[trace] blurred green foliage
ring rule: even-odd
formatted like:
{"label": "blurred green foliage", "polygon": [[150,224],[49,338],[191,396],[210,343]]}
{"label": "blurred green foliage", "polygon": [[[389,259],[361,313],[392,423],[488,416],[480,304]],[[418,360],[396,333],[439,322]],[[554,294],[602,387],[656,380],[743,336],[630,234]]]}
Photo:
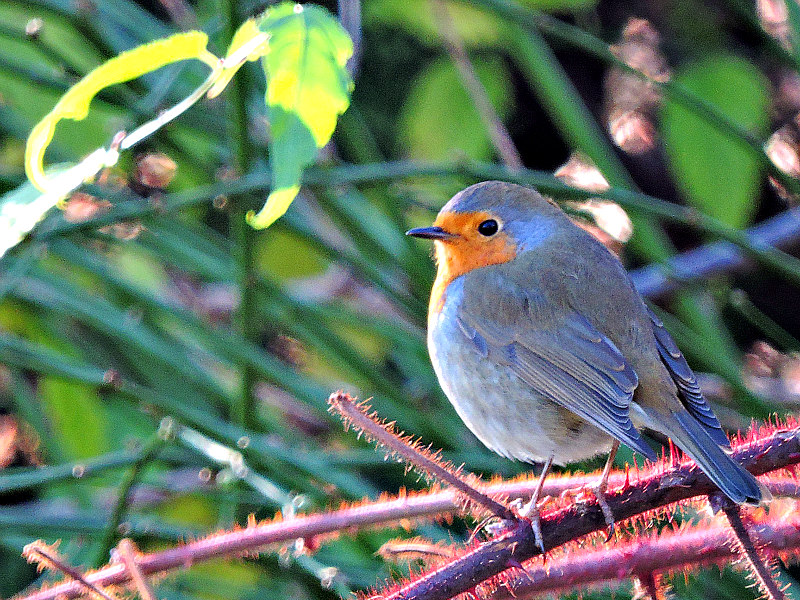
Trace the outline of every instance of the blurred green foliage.
{"label": "blurred green foliage", "polygon": [[[426,160],[445,160],[453,156],[454,152],[459,152],[472,159],[489,159],[493,153],[492,143],[486,129],[481,123],[480,116],[460,82],[457,70],[449,59],[443,58],[428,65],[413,83],[399,120],[402,133],[401,143],[405,154],[415,159]],[[508,117],[513,92],[508,73],[502,60],[498,56],[475,60],[474,64],[477,74],[500,117]]]}
{"label": "blurred green foliage", "polygon": [[[754,201],[763,183],[763,173],[758,161],[744,147],[674,101],[665,103],[662,120],[665,147],[678,184],[689,202],[704,212],[738,228],[744,227],[750,222],[758,207]],[[701,58],[675,73],[674,80],[721,110],[730,119],[763,139],[769,126],[769,84],[764,75],[751,63],[735,56],[719,54]]]}
{"label": "blurred green foliage", "polygon": [[[146,550],[164,548],[184,538],[243,523],[251,512],[264,518],[302,496],[304,512],[422,484],[347,432],[326,412],[325,397],[338,388],[369,398],[380,414],[475,472],[513,475],[529,468],[492,455],[467,431],[439,389],[425,350],[425,311],[433,270],[428,246],[402,235],[409,227],[428,224],[448,197],[475,179],[452,161],[495,159],[489,137],[443,46],[440,25],[422,0],[371,0],[363,4],[362,45],[352,106],[340,121],[333,143],[288,213],[266,232],[242,231],[243,214],[260,206],[267,191],[269,158],[262,71],[254,64],[244,65],[235,90],[195,106],[94,185],[87,185],[89,221],[67,221],[70,210],[49,215],[27,240],[0,261],[0,411],[17,417],[38,449],[17,451],[13,464],[0,472],[0,595],[7,596],[51,577],[37,574],[18,556],[23,545],[38,537],[56,541],[71,564],[93,566],[107,560],[106,540],[120,538],[111,516],[122,482],[134,479],[133,495],[122,505],[122,530]],[[594,42],[616,43],[629,16],[649,17],[660,32],[677,83],[760,141],[779,126],[768,76],[793,63],[759,26],[753,8],[722,2],[716,13],[691,0],[637,5],[575,0],[484,1],[447,4],[479,77],[529,167],[548,171],[568,158],[564,150],[571,143],[602,165],[611,183],[690,205],[730,226],[741,227],[783,207],[765,184],[766,166],[759,149],[671,96],[655,121],[659,149],[650,176],[606,136],[602,81],[613,61],[585,53]],[[228,46],[226,15],[261,12],[264,4],[197,0],[171,16],[159,2],[54,0],[7,0],[0,5],[0,190],[13,194],[23,182],[22,155],[26,134],[70,85],[94,66],[124,50],[191,26],[207,32],[218,55]],[[370,586],[406,568],[387,565],[373,554],[382,543],[407,531],[366,531],[325,545],[314,556],[266,555],[256,560],[214,561],[157,581],[157,596],[171,599],[326,598]],[[179,100],[204,80],[203,66],[183,63],[100,93],[86,121],[60,126],[47,160],[71,162]],[[717,372],[734,385],[747,406],[739,372],[748,342],[766,335],[727,313],[728,279],[720,278],[713,289],[692,289],[664,305],[676,314],[666,321],[696,367]],[[164,416],[242,454],[251,469],[274,487],[265,495],[204,448],[177,437],[134,473],[135,451],[153,439]],[[699,239],[689,222],[666,230],[644,209],[632,212],[637,224],[629,260],[641,263],[669,255]],[[741,574],[728,570],[675,578],[679,597],[754,598]],[[178,167],[166,192],[142,189],[136,180],[137,158],[151,152],[165,153]],[[577,27],[558,39],[529,28],[543,17],[539,10],[551,11]],[[472,523],[453,526],[425,525],[417,533],[436,540],[464,540]],[[415,172],[417,165],[381,162],[408,158],[438,161],[425,177],[392,175],[391,169]],[[782,278],[764,268],[736,283],[750,290]],[[792,293],[786,292],[784,311],[770,315],[792,335]],[[340,569],[331,589],[320,584],[320,568]],[[733,427],[747,424],[748,417],[730,408],[724,418]],[[628,585],[621,590],[586,593],[583,597],[628,597]],[[36,16],[44,22],[37,36],[25,36],[25,25]],[[372,176],[358,176],[347,164],[373,163]],[[63,467],[37,473],[32,463]],[[99,199],[115,204],[108,214]]]}

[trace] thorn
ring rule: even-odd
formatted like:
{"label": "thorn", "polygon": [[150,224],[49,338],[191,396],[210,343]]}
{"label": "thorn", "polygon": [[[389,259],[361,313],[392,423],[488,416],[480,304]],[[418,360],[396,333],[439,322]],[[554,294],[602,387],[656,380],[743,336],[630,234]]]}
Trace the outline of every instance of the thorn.
{"label": "thorn", "polygon": [[512,557],[507,560],[506,563],[507,568],[513,568],[518,569],[524,572],[529,581],[534,582],[534,580],[530,573],[522,564],[522,563]]}
{"label": "thorn", "polygon": [[40,539],[25,546],[23,549],[22,555],[31,563],[37,563],[43,567],[58,570],[77,582],[86,589],[90,596],[100,597],[104,600],[117,600],[115,596],[110,595],[99,587],[87,581],[82,573],[76,569],[62,561],[55,551],[54,546],[47,546]]}

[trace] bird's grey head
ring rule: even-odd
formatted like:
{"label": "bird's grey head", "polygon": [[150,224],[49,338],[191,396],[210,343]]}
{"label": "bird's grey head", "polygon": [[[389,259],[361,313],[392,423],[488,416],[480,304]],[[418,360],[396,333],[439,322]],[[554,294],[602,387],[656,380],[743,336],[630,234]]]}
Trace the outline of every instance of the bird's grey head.
{"label": "bird's grey head", "polygon": [[530,249],[542,242],[561,224],[568,224],[568,220],[564,212],[552,201],[544,197],[532,188],[500,181],[487,181],[470,186],[458,193],[441,209],[439,216],[454,214],[486,213],[497,221],[499,228],[515,239],[522,249]]}

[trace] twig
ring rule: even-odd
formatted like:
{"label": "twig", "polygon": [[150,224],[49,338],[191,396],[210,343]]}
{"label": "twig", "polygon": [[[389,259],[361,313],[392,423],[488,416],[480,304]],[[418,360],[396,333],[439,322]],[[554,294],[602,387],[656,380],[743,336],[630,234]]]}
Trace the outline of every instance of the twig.
{"label": "twig", "polygon": [[197,17],[192,7],[184,0],[158,0],[169,16],[171,20],[177,24],[182,30],[189,30],[198,28],[198,24]]}
{"label": "twig", "polygon": [[651,570],[643,574],[638,574],[637,579],[648,595],[651,600],[662,600],[663,596],[661,589],[660,583],[656,574]]}
{"label": "twig", "polygon": [[495,148],[503,163],[509,168],[518,169],[524,166],[523,162],[510,135],[495,110],[485,88],[478,77],[474,67],[469,58],[451,17],[446,3],[442,0],[429,0],[433,16],[445,42],[445,47],[458,71],[462,84],[469,95],[482,120]]}
{"label": "twig", "polygon": [[79,590],[84,591],[88,591],[91,595],[95,595],[105,600],[118,600],[113,596],[109,595],[98,586],[87,580],[81,572],[65,563],[53,552],[48,550],[55,547],[47,547],[40,540],[27,545],[23,550],[23,555],[27,558],[29,562],[36,562],[42,567],[60,571],[66,575],[72,580],[70,583],[77,585]]}
{"label": "twig", "polygon": [[[410,494],[391,499],[357,505],[326,513],[307,515],[297,515],[288,521],[280,519],[217,534],[162,551],[142,555],[137,562],[139,568],[144,575],[183,568],[196,563],[217,558],[236,556],[268,547],[291,543],[298,539],[318,541],[324,536],[333,534],[347,528],[358,528],[393,522],[408,522],[421,507],[423,515],[430,515],[429,507],[424,500],[424,494]],[[82,594],[83,588],[70,580],[20,597],[17,600],[50,600],[75,598]],[[120,585],[130,581],[130,577],[123,564],[113,563],[85,576],[87,581],[98,586]],[[450,494],[449,511],[455,506],[454,498]]]}
{"label": "twig", "polygon": [[156,600],[156,596],[144,576],[136,561],[137,550],[131,540],[124,538],[118,544],[116,548],[117,554],[127,570],[142,600]]}
{"label": "twig", "polygon": [[362,51],[361,4],[359,0],[338,0],[338,8],[339,20],[351,38],[353,45],[353,52],[351,56],[347,61],[346,68],[352,79],[354,79],[360,66]]}
{"label": "twig", "polygon": [[[428,573],[387,595],[387,599],[445,600],[469,590],[512,566],[519,564],[541,553],[530,527],[518,526],[506,534],[475,549],[461,557]],[[640,513],[700,495],[707,495],[717,490],[706,476],[694,465],[682,464],[661,474],[655,474],[613,494],[608,494],[606,499],[618,522]],[[541,522],[545,548],[551,549],[588,534],[606,528],[602,508],[596,503],[581,505],[577,504],[543,515]],[[782,466],[797,464],[800,460],[800,429],[775,433],[770,439],[742,445],[732,455],[751,472],[757,475],[777,468],[775,460],[779,454],[788,460]]]}
{"label": "twig", "polygon": [[446,483],[470,501],[487,509],[500,518],[510,520],[515,518],[513,513],[506,507],[491,498],[468,482],[466,477],[458,470],[441,460],[437,453],[422,449],[419,444],[412,441],[409,437],[395,431],[392,423],[386,423],[379,420],[369,405],[363,402],[358,404],[345,392],[337,392],[329,397],[330,409],[343,419],[346,427],[350,426],[385,448],[392,454],[401,458],[411,467],[421,471],[435,480]]}
{"label": "twig", "polygon": [[[657,298],[665,296],[690,283],[702,281],[714,276],[741,271],[753,263],[731,242],[714,242],[673,257],[664,265],[652,264],[631,272],[631,277],[638,291],[644,296],[650,298]],[[800,242],[800,208],[795,207],[770,218],[748,229],[745,234],[752,245],[762,247],[775,247],[788,248]]]}
{"label": "twig", "polygon": [[714,496],[716,502],[722,502],[722,510],[726,517],[734,534],[735,543],[734,547],[745,559],[749,565],[749,571],[755,578],[761,590],[769,600],[784,600],[785,596],[779,587],[762,557],[759,553],[748,529],[742,520],[741,507],[733,503],[728,498],[721,498],[718,494]]}

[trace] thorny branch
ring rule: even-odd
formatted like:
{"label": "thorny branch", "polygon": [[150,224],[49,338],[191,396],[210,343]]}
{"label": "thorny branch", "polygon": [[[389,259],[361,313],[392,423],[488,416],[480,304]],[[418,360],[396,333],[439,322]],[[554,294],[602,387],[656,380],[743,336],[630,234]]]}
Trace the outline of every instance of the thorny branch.
{"label": "thorny branch", "polygon": [[117,600],[102,589],[102,585],[98,586],[87,580],[82,573],[64,562],[56,552],[57,543],[49,546],[40,540],[38,540],[25,546],[22,553],[28,562],[37,564],[37,570],[48,569],[64,573],[72,583],[78,586],[82,593],[88,593],[90,597],[105,600]]}
{"label": "thorny branch", "polygon": [[[649,582],[654,584],[655,590],[648,587],[652,593],[658,590],[656,573],[690,569],[709,564],[727,564],[738,559],[738,553],[731,544],[731,527],[717,518],[713,523],[689,529],[685,528],[672,532],[662,532],[623,543],[607,545],[583,552],[578,557],[573,553],[553,556],[548,555],[546,563],[525,565],[525,571],[513,570],[494,592],[493,600],[524,599],[535,594],[566,592],[578,585],[584,586],[627,577],[636,577],[647,587]],[[800,541],[800,517],[793,509],[787,514],[780,514],[755,523],[750,530],[755,542],[770,559],[787,552],[796,554]]]}
{"label": "thorny branch", "polygon": [[399,456],[408,464],[420,470],[424,474],[453,487],[467,500],[490,511],[496,516],[506,519],[514,519],[513,513],[503,505],[477,489],[474,481],[467,481],[471,478],[441,459],[438,452],[432,452],[402,433],[395,432],[393,423],[386,423],[380,420],[366,403],[357,403],[347,394],[342,391],[331,395],[329,399],[330,410],[342,418],[346,427],[353,427],[361,434],[365,434],[368,439],[376,442],[394,456]]}
{"label": "thorny branch", "polygon": [[133,583],[139,594],[141,600],[156,600],[156,596],[148,583],[137,562],[137,556],[138,552],[133,543],[128,539],[121,539],[117,546],[116,551],[119,558],[127,570]]}
{"label": "thorny branch", "polygon": [[[517,566],[540,553],[531,528],[523,521],[505,534],[470,551],[451,562],[423,575],[386,595],[386,599],[445,600],[464,592],[512,567]],[[621,521],[651,510],[694,497],[714,493],[716,489],[707,478],[694,464],[683,463],[671,469],[658,469],[636,482],[608,494],[606,500],[617,520]],[[786,431],[779,431],[768,437],[739,445],[733,453],[734,458],[756,476],[800,463],[800,428]],[[605,528],[604,512],[595,500],[590,503],[574,503],[566,507],[544,513],[541,520],[542,532],[545,548],[549,550],[570,541]]]}
{"label": "thorny branch", "polygon": [[741,507],[734,504],[726,498],[717,501],[722,501],[722,511],[727,519],[735,538],[734,545],[748,563],[750,572],[755,578],[766,599],[771,600],[784,600],[785,596],[771,572],[769,567],[760,554],[756,543],[752,538],[749,531],[743,520]]}
{"label": "thorny branch", "polygon": [[[463,507],[463,501],[451,490],[435,490],[428,492],[402,494],[395,498],[383,497],[378,500],[311,515],[300,515],[284,520],[279,515],[276,519],[226,531],[167,550],[136,556],[136,564],[140,573],[145,576],[186,567],[205,560],[227,556],[236,556],[283,547],[299,539],[305,539],[311,547],[341,532],[372,526],[407,523],[416,519],[448,515]],[[396,591],[392,597],[415,598],[447,598],[467,590],[538,553],[529,526],[520,526]],[[670,467],[663,461],[640,471],[612,475],[607,499],[618,521],[685,499],[710,493],[714,489],[704,474],[688,463]],[[736,446],[734,457],[757,475],[793,466],[800,462],[800,426],[792,429],[764,432]],[[543,511],[542,526],[546,547],[553,548],[605,527],[602,512],[595,502],[573,502],[557,510]],[[113,562],[99,570],[84,574],[84,581],[98,588],[131,583],[131,574],[122,562]],[[85,586],[73,579],[20,596],[17,600],[50,600],[74,598],[85,594]],[[479,492],[494,496],[511,497],[529,495],[536,481],[513,481],[481,486]],[[591,476],[553,478],[548,483],[544,492],[552,497],[595,480]],[[775,484],[767,483],[774,493],[797,493],[797,483],[790,478],[772,476]]]}

